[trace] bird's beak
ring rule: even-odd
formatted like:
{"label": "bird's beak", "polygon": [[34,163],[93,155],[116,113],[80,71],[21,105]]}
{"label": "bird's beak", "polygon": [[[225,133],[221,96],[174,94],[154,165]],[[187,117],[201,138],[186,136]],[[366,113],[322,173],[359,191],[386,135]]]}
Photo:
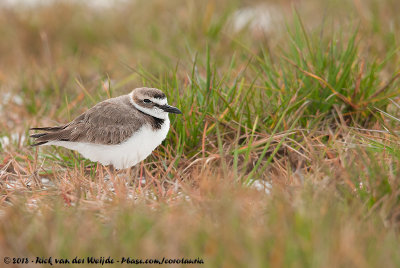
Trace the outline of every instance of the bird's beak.
{"label": "bird's beak", "polygon": [[171,113],[178,114],[182,114],[182,113],[178,108],[165,104],[167,105],[163,105],[159,106],[160,108],[166,112]]}

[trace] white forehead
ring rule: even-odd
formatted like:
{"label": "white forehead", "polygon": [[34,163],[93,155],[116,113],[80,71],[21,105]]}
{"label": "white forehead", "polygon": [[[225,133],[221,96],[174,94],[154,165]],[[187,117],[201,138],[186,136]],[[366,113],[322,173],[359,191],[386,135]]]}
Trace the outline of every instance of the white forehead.
{"label": "white forehead", "polygon": [[150,98],[150,100],[154,103],[161,105],[163,105],[167,104],[167,99],[165,98],[159,99],[161,98]]}

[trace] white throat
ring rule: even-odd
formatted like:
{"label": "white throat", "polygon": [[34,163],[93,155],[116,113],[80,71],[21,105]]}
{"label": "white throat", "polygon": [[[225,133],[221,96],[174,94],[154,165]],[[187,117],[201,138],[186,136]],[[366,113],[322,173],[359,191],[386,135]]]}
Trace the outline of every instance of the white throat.
{"label": "white throat", "polygon": [[[140,111],[144,113],[160,119],[167,119],[168,117],[168,113],[159,108],[155,107],[151,109],[146,108],[141,106],[137,104],[133,101],[133,92],[131,92],[129,97],[130,99],[131,104]],[[152,99],[153,102],[163,105],[163,104],[167,104],[167,101],[165,100],[159,101],[155,101]]]}

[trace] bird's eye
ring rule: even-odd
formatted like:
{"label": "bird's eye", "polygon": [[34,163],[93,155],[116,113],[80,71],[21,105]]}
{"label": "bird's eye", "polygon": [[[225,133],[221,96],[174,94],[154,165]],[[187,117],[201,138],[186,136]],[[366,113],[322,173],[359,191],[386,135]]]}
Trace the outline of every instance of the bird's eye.
{"label": "bird's eye", "polygon": [[147,99],[144,99],[143,102],[146,103],[151,103],[151,100]]}

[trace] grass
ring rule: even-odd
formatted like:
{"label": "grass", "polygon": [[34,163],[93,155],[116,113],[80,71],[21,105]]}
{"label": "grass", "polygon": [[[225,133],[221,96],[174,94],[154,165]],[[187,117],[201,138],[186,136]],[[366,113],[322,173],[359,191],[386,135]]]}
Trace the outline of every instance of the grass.
{"label": "grass", "polygon": [[[91,9],[83,5],[61,2],[34,8],[0,8],[0,90],[4,97],[1,106],[0,200],[1,204],[0,245],[2,256],[34,258],[38,256],[60,258],[112,257],[151,258],[202,258],[206,267],[398,267],[400,205],[399,90],[399,4],[393,0],[385,0],[380,6],[374,1],[269,1],[267,5],[251,1],[130,1],[107,9]],[[171,116],[171,129],[166,141],[142,164],[146,181],[140,182],[140,166],[113,175],[105,168],[82,158],[79,154],[62,148],[46,147],[37,150],[29,147],[28,130],[30,126],[43,126],[67,122],[101,100],[126,93],[138,86],[158,87],[166,93],[170,103],[182,110],[183,116]],[[274,25],[269,28],[256,27],[249,21],[244,29],[233,29],[234,22],[243,7],[272,10]]]}

